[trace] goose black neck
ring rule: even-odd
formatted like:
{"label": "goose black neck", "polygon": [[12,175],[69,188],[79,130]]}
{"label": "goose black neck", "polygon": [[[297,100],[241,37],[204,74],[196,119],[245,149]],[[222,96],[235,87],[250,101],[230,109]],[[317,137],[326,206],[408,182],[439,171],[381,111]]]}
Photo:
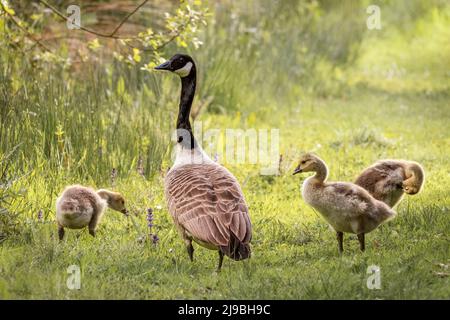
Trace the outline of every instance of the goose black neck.
{"label": "goose black neck", "polygon": [[[196,72],[195,65],[193,65],[190,72],[187,76],[181,78],[181,83],[182,83],[180,100],[178,117],[177,122],[177,130],[179,129],[186,130],[190,135],[190,147],[192,150],[195,146],[195,141],[192,130],[189,118],[192,104],[194,97],[196,86]],[[178,142],[185,144],[187,141],[182,141],[179,136]]]}

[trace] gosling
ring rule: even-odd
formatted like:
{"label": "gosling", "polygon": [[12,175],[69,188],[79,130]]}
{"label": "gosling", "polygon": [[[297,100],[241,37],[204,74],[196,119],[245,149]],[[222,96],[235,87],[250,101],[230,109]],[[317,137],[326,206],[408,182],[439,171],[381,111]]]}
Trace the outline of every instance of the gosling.
{"label": "gosling", "polygon": [[415,195],[421,191],[425,178],[424,170],[421,165],[416,162],[403,160],[380,160],[364,170],[354,182],[368,191],[375,199],[382,201],[392,208],[400,202],[405,193],[409,195]]}
{"label": "gosling", "polygon": [[97,227],[107,206],[112,209],[121,212],[126,215],[128,215],[125,205],[125,200],[121,194],[103,189],[97,190],[79,185],[74,185],[66,187],[56,202],[56,219],[58,226],[58,232],[59,240],[63,239],[65,233],[64,228],[77,229],[81,229],[87,226],[90,234],[95,237]]}
{"label": "gosling", "polygon": [[308,153],[301,157],[300,161],[293,174],[308,172],[315,172],[315,175],[308,178],[303,182],[302,191],[302,196],[305,202],[318,211],[336,232],[337,236],[339,253],[343,252],[343,232],[357,234],[361,251],[365,251],[365,234],[370,232],[376,228],[382,223],[394,217],[396,213],[384,203],[375,199],[364,189],[356,184],[344,182],[326,182],[328,175],[328,169],[324,161],[314,154]]}

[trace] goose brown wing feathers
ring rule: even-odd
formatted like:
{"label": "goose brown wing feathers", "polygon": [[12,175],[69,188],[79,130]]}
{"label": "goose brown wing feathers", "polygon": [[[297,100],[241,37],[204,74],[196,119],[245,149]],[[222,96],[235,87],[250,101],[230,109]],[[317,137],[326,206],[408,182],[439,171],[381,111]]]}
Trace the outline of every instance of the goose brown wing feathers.
{"label": "goose brown wing feathers", "polygon": [[238,182],[228,170],[218,164],[189,164],[171,170],[166,177],[166,194],[169,210],[175,222],[196,239],[215,246],[222,247],[230,246],[232,242],[241,242],[247,245],[251,238],[251,226],[247,206]]}

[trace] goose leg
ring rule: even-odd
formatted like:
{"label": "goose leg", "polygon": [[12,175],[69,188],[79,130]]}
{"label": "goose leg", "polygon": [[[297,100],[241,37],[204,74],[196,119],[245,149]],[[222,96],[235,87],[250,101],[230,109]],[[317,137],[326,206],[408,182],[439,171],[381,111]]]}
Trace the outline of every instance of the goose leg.
{"label": "goose leg", "polygon": [[95,237],[97,225],[98,223],[98,215],[94,213],[90,221],[88,226],[89,232],[89,234]]}
{"label": "goose leg", "polygon": [[58,236],[60,241],[63,240],[63,239],[65,232],[63,227],[59,225],[58,226]]}
{"label": "goose leg", "polygon": [[217,272],[220,272],[221,271],[224,255],[219,249],[218,253],[219,251],[219,261],[217,269]]}
{"label": "goose leg", "polygon": [[187,251],[191,262],[193,262],[193,258],[194,248],[192,244],[192,241],[190,241],[187,245]]}
{"label": "goose leg", "polygon": [[360,245],[360,249],[361,251],[365,251],[365,234],[363,233],[361,233],[357,235]]}
{"label": "goose leg", "polygon": [[337,232],[338,248],[340,254],[344,253],[343,252],[343,232]]}

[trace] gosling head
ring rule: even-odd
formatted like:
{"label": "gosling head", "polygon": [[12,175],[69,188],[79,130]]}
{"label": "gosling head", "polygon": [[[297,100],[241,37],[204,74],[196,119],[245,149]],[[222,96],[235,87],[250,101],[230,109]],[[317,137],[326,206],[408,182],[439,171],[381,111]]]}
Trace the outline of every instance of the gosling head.
{"label": "gosling head", "polygon": [[423,169],[419,164],[415,163],[411,163],[406,169],[405,172],[407,179],[403,181],[402,186],[402,188],[406,194],[413,195],[414,195],[420,192],[424,181],[425,176],[424,173]]}
{"label": "gosling head", "polygon": [[102,198],[106,200],[109,208],[122,213],[127,216],[128,214],[128,210],[126,209],[124,197],[119,193],[102,189],[97,192],[100,196]]}
{"label": "gosling head", "polygon": [[293,175],[295,175],[299,173],[308,172],[316,172],[320,170],[323,165],[323,161],[317,156],[311,153],[307,153],[303,155],[302,155],[299,161],[298,165],[295,169],[293,173]]}
{"label": "gosling head", "polygon": [[110,198],[109,205],[110,208],[114,210],[118,211],[126,215],[128,214],[128,212],[125,206],[125,200],[123,196],[121,194],[117,193],[113,193]]}
{"label": "gosling head", "polygon": [[195,72],[195,64],[193,60],[189,55],[181,54],[176,54],[165,62],[155,68],[155,70],[166,70],[178,74],[182,78],[186,77]]}

